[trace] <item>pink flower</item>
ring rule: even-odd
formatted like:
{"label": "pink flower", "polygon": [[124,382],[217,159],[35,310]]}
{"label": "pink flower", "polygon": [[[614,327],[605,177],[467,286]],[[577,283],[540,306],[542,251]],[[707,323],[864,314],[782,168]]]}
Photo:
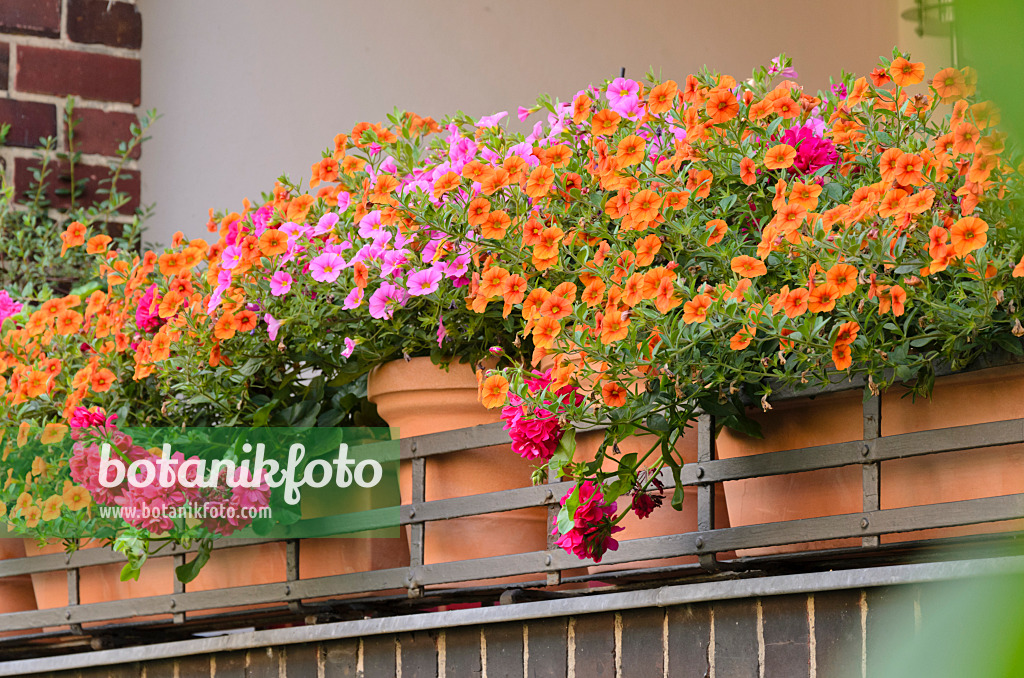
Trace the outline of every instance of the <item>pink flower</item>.
{"label": "pink flower", "polygon": [[621,114],[633,108],[638,100],[639,84],[635,81],[621,77],[615,79],[609,84],[605,93],[611,108],[615,111]]}
{"label": "pink flower", "polygon": [[230,245],[224,249],[221,258],[221,267],[224,269],[232,269],[238,265],[242,253],[241,248],[236,245]]}
{"label": "pink flower", "polygon": [[310,262],[310,273],[312,278],[317,281],[329,283],[333,282],[337,279],[345,265],[344,259],[339,255],[332,253],[326,253],[318,256]]}
{"label": "pink flower", "polygon": [[350,310],[357,308],[362,304],[364,297],[364,293],[363,288],[355,287],[347,295],[343,304],[343,309]]}
{"label": "pink flower", "polygon": [[477,127],[493,127],[498,125],[502,119],[508,116],[508,111],[503,111],[489,116],[483,116],[476,124]]}
{"label": "pink flower", "polygon": [[345,348],[342,352],[342,356],[347,359],[351,356],[354,351],[356,344],[354,340],[349,337],[345,337],[344,342]]}
{"label": "pink flower", "polygon": [[408,287],[408,293],[412,296],[420,296],[430,294],[438,289],[438,285],[442,277],[442,272],[436,267],[417,271],[408,276],[406,283]]}
{"label": "pink flower", "polygon": [[272,341],[276,341],[278,333],[281,323],[270,314],[268,313],[264,315],[264,319],[268,326],[268,333],[269,337]]}
{"label": "pink flower", "polygon": [[522,106],[518,106],[517,116],[520,121],[524,121],[534,112],[533,109],[529,109]]}
{"label": "pink flower", "polygon": [[275,296],[282,296],[286,294],[290,291],[293,281],[292,276],[284,271],[278,271],[270,278],[271,288],[271,294]]}
{"label": "pink flower", "polygon": [[5,319],[18,313],[22,310],[23,304],[13,301],[6,290],[0,290],[0,324],[2,324]]}
{"label": "pink flower", "polygon": [[312,236],[321,235],[332,231],[339,220],[338,214],[333,212],[328,212],[320,218],[317,225],[312,232]]}
{"label": "pink flower", "polygon": [[791,170],[801,174],[812,174],[819,169],[828,165],[834,165],[838,163],[839,157],[838,152],[832,142],[819,136],[816,132],[816,122],[812,119],[802,126],[786,130],[782,137],[782,142],[796,148],[797,156]]}
{"label": "pink flower", "polygon": [[138,329],[146,332],[154,332],[163,324],[163,320],[159,316],[158,311],[159,299],[157,296],[157,285],[153,284],[148,287],[146,291],[140,299],[135,315],[136,325]]}
{"label": "pink flower", "polygon": [[372,317],[380,319],[389,319],[393,316],[395,308],[404,306],[407,295],[405,290],[398,286],[385,282],[373,293],[369,301],[369,310]]}
{"label": "pink flower", "polygon": [[437,342],[439,349],[442,345],[444,340],[448,335],[445,327],[443,321],[443,316],[439,317],[437,336]]}
{"label": "pink flower", "polygon": [[566,494],[560,502],[564,508],[573,494],[577,494],[578,504],[573,517],[573,528],[560,535],[556,520],[552,535],[558,537],[556,544],[581,559],[591,558],[596,562],[600,562],[604,554],[609,550],[617,550],[618,542],[611,535],[624,529],[613,524],[612,519],[616,512],[616,502],[606,502],[600,489],[594,482],[588,480],[579,485],[577,489]]}

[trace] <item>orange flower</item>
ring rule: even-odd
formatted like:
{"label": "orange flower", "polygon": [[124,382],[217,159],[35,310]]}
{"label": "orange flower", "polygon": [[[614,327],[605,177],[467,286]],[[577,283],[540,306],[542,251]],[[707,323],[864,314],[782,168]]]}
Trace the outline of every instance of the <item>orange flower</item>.
{"label": "orange flower", "polygon": [[773,112],[785,119],[796,117],[800,112],[800,108],[792,98],[788,96],[784,96],[775,100],[772,107]]}
{"label": "orange flower", "polygon": [[860,326],[856,321],[848,321],[839,327],[835,340],[835,344],[852,344],[856,339]]}
{"label": "orange flower", "polygon": [[487,299],[490,299],[502,295],[503,287],[505,282],[510,276],[509,272],[504,268],[496,266],[489,266],[482,274],[478,293]]}
{"label": "orange flower", "polygon": [[683,306],[684,312],[683,319],[684,323],[689,324],[704,322],[707,316],[707,312],[712,302],[712,298],[706,294],[698,294],[692,300],[685,302]]}
{"label": "orange flower", "polygon": [[756,180],[755,167],[755,163],[750,157],[744,157],[740,162],[740,178],[745,185],[752,185]]}
{"label": "orange flower", "polygon": [[923,62],[911,62],[903,57],[899,57],[891,62],[889,73],[893,81],[897,86],[904,87],[920,83],[923,79],[925,70],[925,66]]}
{"label": "orange flower", "polygon": [[461,182],[460,176],[451,170],[437,179],[433,186],[433,197],[436,199],[442,195],[453,190],[459,186]]}
{"label": "orange flower", "polygon": [[55,328],[58,334],[65,336],[72,334],[78,331],[81,327],[83,319],[82,315],[70,309],[64,309],[57,315],[56,319]]}
{"label": "orange flower", "polygon": [[730,350],[742,350],[748,347],[751,342],[755,332],[755,327],[745,327],[733,335],[730,340]]}
{"label": "orange flower", "polygon": [[506,303],[512,304],[521,303],[525,297],[525,292],[527,285],[527,281],[523,276],[516,274],[511,274],[506,278],[502,284],[502,296]]}
{"label": "orange flower", "polygon": [[977,217],[965,217],[957,221],[950,230],[953,249],[957,256],[962,257],[986,244],[988,226],[986,222]]}
{"label": "orange flower", "polygon": [[898,183],[902,185],[918,185],[924,182],[924,178],[922,171],[924,168],[924,162],[920,155],[915,154],[903,153],[895,163],[895,178]]}
{"label": "orange flower", "polygon": [[541,317],[534,325],[532,334],[535,346],[546,348],[550,348],[553,344],[555,339],[560,333],[562,328],[560,324],[556,319],[549,317]]}
{"label": "orange flower", "polygon": [[649,266],[653,261],[655,256],[660,250],[662,243],[660,237],[651,233],[636,243],[636,265],[641,266]]}
{"label": "orange flower", "polygon": [[61,254],[63,258],[68,248],[80,246],[85,243],[85,237],[87,230],[86,225],[74,220],[60,236],[63,244]]}
{"label": "orange flower", "polygon": [[792,147],[786,144],[778,144],[767,151],[765,156],[764,163],[765,167],[770,170],[781,169],[785,169],[791,166],[795,160],[796,156],[796,150]]}
{"label": "orange flower", "polygon": [[805,288],[797,288],[792,290],[785,296],[784,309],[787,317],[792,318],[804,314],[808,309],[808,303],[809,291]]}
{"label": "orange flower", "polygon": [[590,97],[585,94],[580,94],[573,100],[573,121],[576,125],[581,124],[590,115],[593,101]]}
{"label": "orange flower", "polygon": [[1017,264],[1014,268],[1012,272],[1012,277],[1016,278],[1020,277],[1024,277],[1024,256]]}
{"label": "orange flower", "polygon": [[106,251],[109,244],[112,240],[110,236],[101,234],[90,238],[87,244],[87,254],[98,254]]}
{"label": "orange flower", "polygon": [[879,157],[879,167],[883,182],[890,182],[895,181],[896,171],[896,166],[897,162],[904,153],[898,148],[889,148]]}
{"label": "orange flower", "polygon": [[626,314],[619,312],[609,312],[603,318],[601,324],[601,343],[605,345],[624,339],[627,335],[630,322]]}
{"label": "orange flower", "polygon": [[672,109],[678,90],[677,82],[669,80],[654,87],[651,91],[648,100],[648,109],[651,114],[658,115],[665,113]]}
{"label": "orange flower", "polygon": [[715,219],[708,222],[706,227],[710,232],[706,245],[709,247],[722,241],[728,230],[728,227],[725,221],[720,219]]}
{"label": "orange flower", "polygon": [[175,291],[170,291],[161,298],[158,310],[158,316],[165,319],[172,317],[178,312],[184,301],[183,295]]}
{"label": "orange flower", "polygon": [[57,423],[49,423],[45,425],[40,440],[43,444],[50,444],[57,443],[64,439],[68,428],[66,425]]}
{"label": "orange flower", "polygon": [[826,284],[817,286],[810,290],[807,300],[808,304],[808,309],[811,313],[826,312],[833,310],[835,306],[836,299],[840,297],[837,285],[826,283]]}
{"label": "orange flower", "polygon": [[602,397],[605,404],[611,407],[620,407],[625,404],[627,396],[627,392],[625,388],[618,383],[606,381],[602,386]]}
{"label": "orange flower", "polygon": [[[490,211],[491,205],[490,201],[482,197],[478,197],[470,202],[467,211],[467,216],[468,224],[472,226],[477,226],[481,225],[485,222]],[[542,167],[540,169],[546,169]]]}
{"label": "orange flower", "polygon": [[214,335],[217,339],[224,340],[232,338],[235,334],[238,328],[238,323],[233,314],[224,312],[214,325]]}
{"label": "orange flower", "polygon": [[640,222],[653,221],[657,218],[659,208],[662,203],[662,199],[656,192],[646,189],[637,193],[629,204],[629,211],[635,220]]}
{"label": "orange flower", "polygon": [[856,268],[850,264],[840,263],[830,268],[826,274],[826,280],[828,284],[835,285],[838,292],[838,296],[842,297],[851,293],[856,289],[858,272]]}
{"label": "orange flower", "polygon": [[112,371],[106,368],[102,368],[93,374],[90,379],[90,388],[96,393],[102,393],[108,391],[111,387],[117,381],[115,376]]}
{"label": "orange flower", "polygon": [[543,303],[540,308],[540,313],[541,317],[550,317],[558,320],[572,313],[573,307],[571,302],[561,295],[551,294]]}
{"label": "orange flower", "polygon": [[634,135],[629,135],[620,141],[617,148],[617,153],[616,157],[622,167],[626,167],[637,164],[643,160],[646,143],[641,137]]}
{"label": "orange flower", "polygon": [[495,374],[487,377],[484,381],[481,389],[482,393],[481,401],[484,406],[489,409],[505,405],[509,388],[509,382],[505,377],[499,374]]}
{"label": "orange flower", "polygon": [[594,307],[602,303],[607,285],[604,281],[599,278],[594,278],[586,287],[580,299],[589,307]]}
{"label": "orange flower", "polygon": [[255,329],[257,325],[257,317],[254,311],[246,310],[236,315],[237,331],[242,332],[249,332]]}
{"label": "orange flower", "polygon": [[789,199],[790,203],[799,205],[808,210],[814,210],[818,203],[818,197],[822,191],[822,187],[816,183],[806,184],[798,182],[793,185],[791,190]]}
{"label": "orange flower", "polygon": [[508,228],[511,224],[511,219],[505,211],[501,210],[494,210],[488,214],[486,219],[481,228],[481,235],[486,238],[501,239],[505,237]]}
{"label": "orange flower", "polygon": [[837,370],[847,370],[852,364],[852,354],[850,346],[847,344],[836,344],[832,350],[832,358]]}
{"label": "orange flower", "polygon": [[963,97],[966,83],[962,73],[957,68],[946,68],[936,73],[932,81],[932,86],[943,103],[949,103],[955,100]]}
{"label": "orange flower", "polygon": [[535,288],[527,296],[523,304],[521,312],[522,316],[525,320],[530,320],[539,314],[539,309],[547,299],[551,292],[543,288]]}
{"label": "orange flower", "polygon": [[739,111],[739,104],[734,94],[727,89],[716,89],[709,95],[706,105],[706,112],[710,119],[710,122],[715,125],[729,121],[737,115]]}
{"label": "orange flower", "polygon": [[767,274],[767,269],[763,261],[747,255],[741,255],[731,259],[731,270],[743,277],[748,278],[761,276]]}
{"label": "orange flower", "polygon": [[288,240],[287,236],[284,232],[274,228],[269,228],[259,238],[258,245],[261,252],[265,257],[273,257],[279,254],[286,252],[288,248]]}
{"label": "orange flower", "polygon": [[91,504],[91,496],[83,487],[72,485],[68,482],[63,491],[62,498],[65,505],[72,511],[77,511],[87,507]]}
{"label": "orange flower", "polygon": [[603,109],[593,116],[592,120],[591,133],[595,136],[599,136],[614,135],[618,128],[621,117],[618,113],[609,109]]}
{"label": "orange flower", "polygon": [[527,195],[532,198],[540,198],[546,195],[552,186],[554,179],[554,173],[550,166],[543,165],[539,165],[530,174],[527,181],[526,190]]}

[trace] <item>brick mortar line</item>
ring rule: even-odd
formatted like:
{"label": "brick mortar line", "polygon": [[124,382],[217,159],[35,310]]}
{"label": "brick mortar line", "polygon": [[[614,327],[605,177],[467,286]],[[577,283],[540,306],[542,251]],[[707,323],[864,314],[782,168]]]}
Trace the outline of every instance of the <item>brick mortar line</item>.
{"label": "brick mortar line", "polygon": [[[0,664],[0,676],[32,675],[47,671],[63,671],[202,654],[251,649],[275,645],[307,644],[347,638],[397,634],[411,631],[492,624],[511,621],[524,622],[524,640],[528,642],[527,623],[532,620],[563,616],[681,605],[689,603],[818,592],[910,585],[926,582],[953,581],[969,577],[1014,575],[1024,571],[1024,555],[969,561],[950,561],[774,576],[666,586],[644,590],[598,594],[549,601],[529,602],[506,606],[424,613],[330,623],[321,625],[273,629],[100,651],[84,654],[16,660]],[[524,642],[524,656],[529,650]]]}
{"label": "brick mortar line", "polygon": [[75,42],[64,36],[58,38],[54,37],[35,36],[9,33],[0,33],[0,41],[7,42],[13,45],[20,45],[94,54],[113,56],[137,61],[141,60],[141,49],[122,47],[117,47],[101,44]]}
{"label": "brick mortar line", "polygon": [[[71,95],[77,108],[99,109],[105,112],[116,112],[136,114],[143,112],[142,106],[136,107],[132,104],[127,102],[112,102],[85,98],[78,95]],[[7,91],[6,98],[18,101],[36,103],[53,104],[58,107],[60,114],[68,96],[42,94],[33,92],[28,92],[11,88]],[[13,81],[13,68],[10,77]]]}
{"label": "brick mortar line", "polygon": [[[109,166],[109,162],[120,162],[119,158],[97,154],[86,154],[82,153],[80,161],[76,164],[94,166],[98,165]],[[39,152],[38,149],[17,147],[4,147],[11,157],[16,158],[21,158],[38,159],[35,154]],[[124,162],[123,171],[137,172],[141,172],[140,160],[129,159]]]}

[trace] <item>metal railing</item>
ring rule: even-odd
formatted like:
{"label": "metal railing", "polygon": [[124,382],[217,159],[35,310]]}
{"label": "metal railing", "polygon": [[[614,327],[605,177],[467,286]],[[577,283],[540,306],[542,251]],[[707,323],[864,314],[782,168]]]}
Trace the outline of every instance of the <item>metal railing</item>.
{"label": "metal railing", "polygon": [[[0,631],[53,630],[0,641],[0,650],[28,640],[38,643],[68,637],[103,637],[103,623],[134,618],[162,615],[163,621],[135,622],[135,627],[156,626],[166,634],[175,628],[192,629],[206,610],[269,604],[270,611],[246,610],[234,617],[221,612],[211,626],[252,625],[263,613],[308,620],[332,610],[337,618],[388,613],[388,609],[408,610],[464,599],[510,602],[523,595],[582,596],[593,589],[555,590],[555,585],[592,580],[636,587],[638,578],[735,577],[740,570],[761,569],[770,558],[720,558],[718,554],[740,550],[845,538],[861,539],[860,547],[807,554],[805,561],[884,552],[883,535],[1024,518],[1024,493],[902,508],[881,509],[882,462],[977,448],[1024,443],[1024,418],[882,437],[880,423],[881,398],[876,395],[863,402],[863,439],[730,459],[715,459],[715,423],[712,415],[702,414],[696,424],[697,461],[682,465],[680,484],[696,488],[697,531],[622,541],[617,551],[606,553],[601,565],[626,565],[640,561],[695,556],[697,563],[654,569],[562,575],[585,564],[558,548],[455,562],[425,563],[425,531],[436,521],[538,507],[554,512],[570,483],[553,481],[545,485],[432,501],[424,500],[428,458],[510,442],[500,423],[401,440],[401,456],[411,464],[413,502],[401,507],[400,523],[410,531],[410,566],[305,579],[299,578],[300,540],[286,541],[286,581],[195,592],[178,582],[170,595],[82,604],[79,589],[83,569],[123,561],[123,557],[106,549],[89,549],[0,561],[0,577],[66,571],[69,603],[66,607],[0,614]],[[855,513],[715,529],[715,500],[723,482],[848,466],[862,467],[862,510]],[[351,525],[352,532],[370,529],[383,520],[371,510]],[[485,587],[479,581],[525,576],[536,575],[535,580]],[[269,541],[225,539],[215,548],[235,548]],[[816,392],[859,388],[861,384],[849,382]],[[186,551],[178,549],[172,553],[177,564],[184,562]],[[666,470],[662,479],[668,490],[675,484]],[[1010,542],[1017,536],[1009,532],[995,541]],[[807,391],[783,397],[804,397],[815,392]],[[459,589],[458,584],[472,581],[471,587]]]}

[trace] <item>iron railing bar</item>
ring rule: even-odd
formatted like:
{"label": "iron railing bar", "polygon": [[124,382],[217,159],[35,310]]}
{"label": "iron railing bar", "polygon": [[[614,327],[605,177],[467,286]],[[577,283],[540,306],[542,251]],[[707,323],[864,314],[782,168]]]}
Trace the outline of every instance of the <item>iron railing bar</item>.
{"label": "iron railing bar", "polygon": [[[879,437],[870,441],[850,441],[797,449],[772,452],[738,458],[713,460],[702,465],[704,476],[697,478],[697,464],[689,464],[683,467],[681,482],[685,485],[697,485],[704,482],[718,482],[831,468],[916,456],[1024,443],[1024,418]],[[868,445],[868,455],[864,454],[864,444]]]}
{"label": "iron railing bar", "polygon": [[[135,616],[178,613],[245,604],[277,603],[308,598],[378,591],[405,587],[406,576],[412,575],[420,586],[539,573],[579,567],[576,557],[559,550],[533,552],[464,561],[332,576],[286,583],[276,583],[82,605],[66,611],[60,608],[12,613],[0,616],[0,631],[95,622]],[[928,505],[731,528],[633,540],[621,542],[618,551],[608,553],[602,562],[606,564],[624,564],[629,562],[746,548],[928,529],[1024,518],[1024,494],[1018,494]],[[704,548],[696,547],[696,538],[703,538]]]}
{"label": "iron railing bar", "polygon": [[[879,461],[873,461],[862,466],[862,511],[867,512],[878,511],[881,507],[881,466]],[[863,433],[865,443],[875,440],[881,436],[881,396],[872,394],[863,404]],[[874,548],[880,546],[880,537],[876,535],[870,535],[862,538],[862,546],[866,548]],[[871,452],[870,444],[865,444],[862,450],[862,455],[867,456]]]}
{"label": "iron railing bar", "polygon": [[421,458],[482,447],[510,444],[511,438],[503,428],[504,423],[489,424],[419,436],[400,440],[401,459],[405,460]]}
{"label": "iron railing bar", "polygon": [[[711,483],[702,483],[697,486],[697,528],[700,533],[714,529],[715,521],[714,515],[715,485]],[[715,424],[713,416],[707,413],[702,413],[698,416],[697,431],[698,438],[697,453],[697,464],[701,465],[713,460],[715,443]],[[715,556],[713,552],[700,553],[698,560],[701,567],[709,571],[716,571],[720,569]]]}

